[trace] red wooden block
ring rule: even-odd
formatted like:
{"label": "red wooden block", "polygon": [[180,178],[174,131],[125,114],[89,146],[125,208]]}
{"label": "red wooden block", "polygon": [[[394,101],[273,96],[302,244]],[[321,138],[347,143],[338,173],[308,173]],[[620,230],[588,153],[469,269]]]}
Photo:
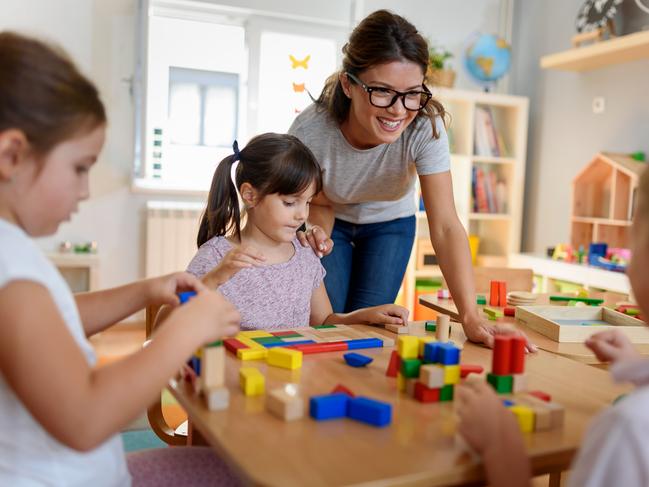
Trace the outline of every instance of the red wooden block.
{"label": "red wooden block", "polygon": [[415,399],[421,402],[425,403],[438,402],[440,394],[440,389],[428,388],[424,384],[420,382],[415,383],[414,395]]}
{"label": "red wooden block", "polygon": [[323,353],[337,351],[341,351],[348,350],[348,346],[347,342],[331,342],[327,343],[319,343],[296,345],[285,347],[286,348],[302,351],[303,354],[308,354]]}
{"label": "red wooden block", "polygon": [[538,390],[533,390],[535,391],[529,391],[528,394],[536,397],[546,402],[551,402],[551,395],[542,391]]}
{"label": "red wooden block", "polygon": [[507,286],[505,281],[499,281],[498,286],[499,284],[499,307],[503,307],[507,306]]}
{"label": "red wooden block", "polygon": [[524,337],[520,336],[512,336],[510,342],[511,340],[511,348],[510,371],[511,374],[523,374],[525,367],[525,347],[526,341]]}
{"label": "red wooden block", "polygon": [[503,311],[504,315],[514,317],[515,315],[515,308],[513,307],[505,307]]}
{"label": "red wooden block", "polygon": [[337,393],[343,393],[351,397],[355,397],[355,396],[351,390],[341,384],[339,384],[335,386],[335,387],[331,392],[332,394]]}
{"label": "red wooden block", "polygon": [[296,334],[300,334],[296,331],[291,330],[287,330],[285,331],[278,331],[270,332],[270,334],[276,337],[288,336],[292,336]]}
{"label": "red wooden block", "polygon": [[397,377],[397,374],[400,369],[401,365],[401,360],[396,350],[393,350],[390,359],[388,367],[386,371],[386,376],[391,377]]}
{"label": "red wooden block", "polygon": [[471,373],[475,373],[479,374],[483,372],[484,368],[480,365],[470,364],[461,364],[460,367],[460,374],[461,378],[465,378],[467,376]]}
{"label": "red wooden block", "polygon": [[223,344],[227,351],[236,355],[238,349],[242,349],[251,348],[245,344],[234,338],[227,338],[223,340]]}
{"label": "red wooden block", "polygon": [[491,281],[490,284],[490,296],[489,305],[492,306],[498,306],[499,304],[499,286],[498,281]]}
{"label": "red wooden block", "polygon": [[494,343],[492,359],[492,373],[495,375],[510,375],[511,353],[511,337],[509,336],[496,335],[494,338]]}

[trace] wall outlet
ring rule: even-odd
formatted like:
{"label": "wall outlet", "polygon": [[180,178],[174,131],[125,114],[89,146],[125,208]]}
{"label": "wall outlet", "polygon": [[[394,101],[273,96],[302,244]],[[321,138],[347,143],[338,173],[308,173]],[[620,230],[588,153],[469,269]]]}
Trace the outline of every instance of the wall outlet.
{"label": "wall outlet", "polygon": [[600,114],[604,113],[605,109],[605,98],[603,97],[594,97],[592,103],[592,110],[594,114]]}

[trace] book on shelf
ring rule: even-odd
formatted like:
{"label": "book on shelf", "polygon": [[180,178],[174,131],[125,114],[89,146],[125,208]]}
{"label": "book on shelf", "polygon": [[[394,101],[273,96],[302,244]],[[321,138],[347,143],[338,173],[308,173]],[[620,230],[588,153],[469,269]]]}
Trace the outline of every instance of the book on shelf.
{"label": "book on shelf", "polygon": [[474,151],[477,156],[488,157],[506,157],[507,151],[502,134],[498,131],[493,113],[490,107],[478,106],[475,109],[475,126]]}
{"label": "book on shelf", "polygon": [[480,213],[503,214],[507,212],[507,188],[505,182],[498,179],[496,172],[483,167],[474,166],[472,170],[472,185],[473,209],[474,213]]}

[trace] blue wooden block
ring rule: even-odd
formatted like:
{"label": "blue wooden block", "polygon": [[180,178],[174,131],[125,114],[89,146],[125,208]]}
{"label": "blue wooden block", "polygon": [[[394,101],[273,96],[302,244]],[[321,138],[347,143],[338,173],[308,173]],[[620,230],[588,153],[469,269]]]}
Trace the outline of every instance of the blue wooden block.
{"label": "blue wooden block", "polygon": [[311,397],[309,402],[310,416],[317,420],[324,420],[342,418],[347,416],[347,407],[349,399],[349,395],[342,393],[331,394]]}
{"label": "blue wooden block", "polygon": [[390,424],[392,415],[392,405],[364,397],[356,397],[349,399],[347,416],[352,419],[379,427],[383,427]]}
{"label": "blue wooden block", "polygon": [[346,343],[348,344],[348,349],[351,350],[357,349],[378,348],[383,347],[383,341],[378,338],[363,338],[359,339],[348,340]]}
{"label": "blue wooden block", "polygon": [[306,344],[316,343],[315,341],[311,340],[303,340],[305,341],[284,342],[268,343],[262,345],[266,348],[281,347],[289,347],[287,346]]}
{"label": "blue wooden block", "polygon": [[355,353],[347,353],[343,355],[343,356],[347,364],[354,367],[362,367],[372,362],[373,358],[361,354]]}
{"label": "blue wooden block", "polygon": [[436,342],[432,342],[424,344],[424,352],[423,361],[426,363],[437,363],[438,359],[438,350],[440,343]]}
{"label": "blue wooden block", "polygon": [[437,362],[444,365],[458,365],[460,362],[460,350],[451,343],[445,342],[447,343],[439,343],[437,353]]}
{"label": "blue wooden block", "polygon": [[196,374],[198,376],[200,376],[201,366],[201,359],[196,356],[192,356],[192,357],[188,362],[188,364]]}
{"label": "blue wooden block", "polygon": [[178,293],[179,301],[180,299],[180,304],[183,304],[196,295],[196,291],[188,291],[184,292]]}
{"label": "blue wooden block", "polygon": [[510,407],[516,404],[513,401],[506,399],[503,400],[503,405],[506,407]]}

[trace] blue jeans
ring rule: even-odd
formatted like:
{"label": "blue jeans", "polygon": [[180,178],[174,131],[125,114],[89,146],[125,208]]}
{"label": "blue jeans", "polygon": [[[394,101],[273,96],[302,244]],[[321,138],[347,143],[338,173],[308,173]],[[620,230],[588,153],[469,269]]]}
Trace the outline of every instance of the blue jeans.
{"label": "blue jeans", "polygon": [[390,221],[368,224],[353,224],[336,218],[331,238],[334,242],[333,252],[321,260],[326,270],[325,284],[334,312],[349,312],[361,308],[394,302],[403,279],[414,241],[416,222],[415,215]]}

